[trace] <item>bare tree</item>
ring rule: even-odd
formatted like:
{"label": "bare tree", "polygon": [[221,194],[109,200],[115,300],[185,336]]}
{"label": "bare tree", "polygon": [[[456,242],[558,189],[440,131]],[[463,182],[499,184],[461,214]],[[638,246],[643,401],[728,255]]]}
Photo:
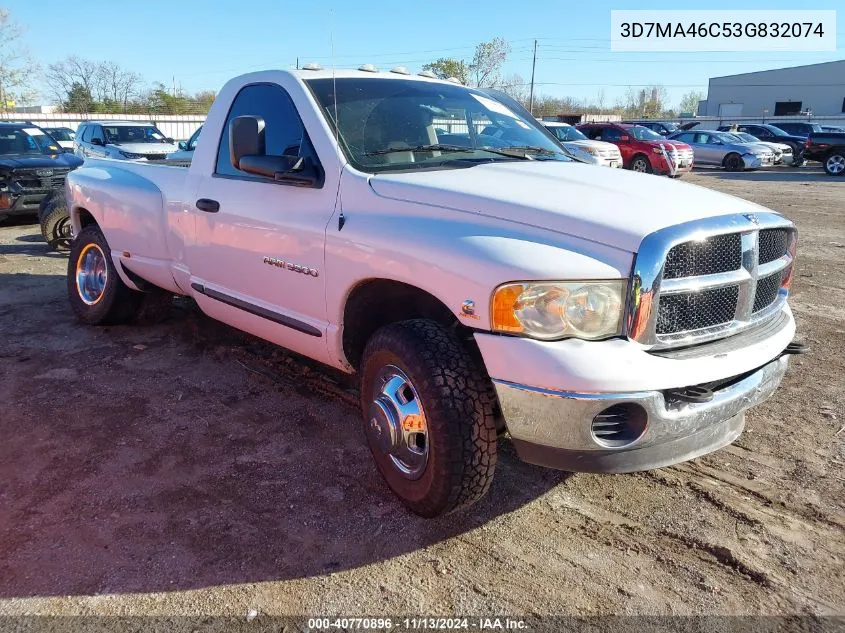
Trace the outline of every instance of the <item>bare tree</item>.
{"label": "bare tree", "polygon": [[114,62],[103,62],[98,65],[95,81],[96,93],[99,100],[105,102],[110,101],[125,109],[131,99],[137,95],[142,84],[142,79],[139,74],[124,69]]}
{"label": "bare tree", "polygon": [[20,41],[22,30],[11,18],[7,10],[0,8],[0,110],[7,111],[10,102],[28,103],[34,100],[37,94],[32,85],[32,78],[38,74],[39,67],[26,48]]}
{"label": "bare tree", "polygon": [[49,65],[45,79],[51,97],[58,104],[64,103],[75,86],[79,86],[94,98],[99,93],[98,78],[99,65],[95,62],[74,56],[70,56],[63,60]]}
{"label": "bare tree", "polygon": [[682,96],[679,106],[679,112],[686,113],[697,114],[699,101],[705,99],[704,93],[700,91],[690,91]]}
{"label": "bare tree", "polygon": [[473,59],[469,66],[471,84],[478,87],[496,87],[500,81],[499,73],[510,52],[510,45],[502,38],[498,37],[487,42],[483,42],[477,45]]}
{"label": "bare tree", "polygon": [[514,73],[503,78],[496,87],[527,107],[529,99],[529,86],[521,75]]}

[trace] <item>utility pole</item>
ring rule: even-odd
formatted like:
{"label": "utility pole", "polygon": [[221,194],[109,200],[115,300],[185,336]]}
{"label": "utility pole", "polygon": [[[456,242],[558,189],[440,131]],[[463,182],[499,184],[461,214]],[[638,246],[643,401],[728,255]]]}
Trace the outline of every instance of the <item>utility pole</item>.
{"label": "utility pole", "polygon": [[534,43],[534,48],[532,66],[531,82],[530,87],[529,108],[529,112],[533,115],[534,92],[535,70],[536,66],[537,48],[537,41],[535,38]]}

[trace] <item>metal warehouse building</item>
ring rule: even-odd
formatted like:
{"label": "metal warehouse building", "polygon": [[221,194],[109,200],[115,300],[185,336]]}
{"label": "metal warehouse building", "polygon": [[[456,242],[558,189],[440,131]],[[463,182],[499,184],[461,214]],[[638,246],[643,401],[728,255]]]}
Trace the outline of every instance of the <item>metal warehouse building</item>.
{"label": "metal warehouse building", "polygon": [[809,111],[815,116],[832,116],[845,114],[845,60],[713,78],[709,80],[708,96],[699,109],[699,115],[726,117],[763,117],[800,115]]}

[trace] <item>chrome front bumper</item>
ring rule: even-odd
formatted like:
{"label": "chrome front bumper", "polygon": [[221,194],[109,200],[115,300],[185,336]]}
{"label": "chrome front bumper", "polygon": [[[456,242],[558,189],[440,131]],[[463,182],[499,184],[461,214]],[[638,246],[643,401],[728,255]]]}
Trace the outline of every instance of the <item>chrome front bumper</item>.
{"label": "chrome front bumper", "polygon": [[[733,442],[742,432],[744,425],[744,411],[769,397],[777,388],[788,367],[788,356],[781,356],[733,383],[713,391],[713,398],[707,402],[693,403],[667,397],[663,391],[646,391],[627,393],[574,393],[548,390],[498,380],[494,382],[508,430],[519,456],[526,462],[576,472],[630,472],[668,466],[708,453]],[[629,403],[638,405],[648,414],[645,429],[637,439],[628,444],[611,447],[594,436],[592,424],[595,416],[612,406]]]}

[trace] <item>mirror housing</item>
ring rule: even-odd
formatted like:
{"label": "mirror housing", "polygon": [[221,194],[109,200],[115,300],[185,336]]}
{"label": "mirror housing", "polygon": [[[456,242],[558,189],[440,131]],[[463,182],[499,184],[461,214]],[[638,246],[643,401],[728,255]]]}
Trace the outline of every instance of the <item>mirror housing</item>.
{"label": "mirror housing", "polygon": [[99,138],[92,138],[90,142],[92,145],[103,146],[104,146],[104,142]]}
{"label": "mirror housing", "polygon": [[316,188],[322,186],[322,175],[319,169],[310,158],[286,155],[281,156],[253,155],[242,155],[239,159],[238,169],[245,172],[273,180],[281,184]]}
{"label": "mirror housing", "polygon": [[619,137],[618,141],[619,140],[621,142],[629,142],[630,140],[630,136],[626,135]]}
{"label": "mirror housing", "polygon": [[170,137],[166,137],[164,140],[164,142],[169,144],[173,144],[175,141],[174,139]]}
{"label": "mirror housing", "polygon": [[248,171],[240,166],[241,159],[246,156],[259,157],[265,155],[265,149],[264,130],[265,124],[263,119],[255,116],[238,116],[231,121],[229,127],[229,144],[230,160],[233,167],[243,171]]}
{"label": "mirror housing", "polygon": [[188,149],[187,146],[187,142],[185,141],[180,141],[178,144],[178,149],[183,151]]}

